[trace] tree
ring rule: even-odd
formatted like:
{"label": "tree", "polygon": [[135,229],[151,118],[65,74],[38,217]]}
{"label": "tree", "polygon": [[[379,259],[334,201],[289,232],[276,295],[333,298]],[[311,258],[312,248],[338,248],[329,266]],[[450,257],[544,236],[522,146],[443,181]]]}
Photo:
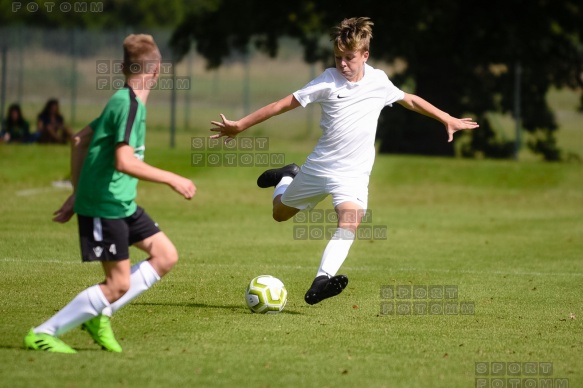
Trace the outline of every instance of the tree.
{"label": "tree", "polygon": [[[443,0],[436,2],[430,0],[394,1],[361,0],[357,3],[340,0],[300,0],[292,2],[209,0],[205,6],[187,10],[184,19],[175,29],[171,43],[179,58],[189,50],[191,41],[195,41],[197,50],[207,58],[209,67],[216,67],[234,50],[245,51],[251,42],[271,56],[276,56],[279,36],[296,37],[304,45],[304,59],[309,62],[331,63],[331,47],[320,46],[321,37],[343,18],[357,16],[370,16],[375,23],[371,56],[389,61],[399,58],[407,62],[406,70],[392,79],[397,84],[414,83],[414,92],[455,116],[475,115],[482,126],[474,132],[471,143],[463,152],[468,157],[479,151],[490,157],[507,157],[513,152],[513,146],[497,139],[487,112],[509,113],[513,108],[514,69],[518,65],[522,66],[523,114],[523,127],[533,135],[529,145],[532,150],[543,155],[548,160],[556,160],[561,156],[553,138],[557,127],[554,116],[545,100],[546,92],[553,87],[583,88],[583,49],[582,45],[583,7],[579,0]],[[444,141],[445,135],[438,123],[396,107],[381,117],[378,134],[382,140],[380,152],[419,153],[437,155],[453,155],[453,146]]]}
{"label": "tree", "polygon": [[58,28],[113,28],[122,26],[143,27],[168,26],[174,24],[178,16],[183,14],[186,2],[182,0],[166,0],[162,2],[155,0],[142,0],[138,1],[124,0],[88,0],[73,1],[33,0],[18,1],[8,0],[0,0],[0,25],[23,24],[37,27]]}

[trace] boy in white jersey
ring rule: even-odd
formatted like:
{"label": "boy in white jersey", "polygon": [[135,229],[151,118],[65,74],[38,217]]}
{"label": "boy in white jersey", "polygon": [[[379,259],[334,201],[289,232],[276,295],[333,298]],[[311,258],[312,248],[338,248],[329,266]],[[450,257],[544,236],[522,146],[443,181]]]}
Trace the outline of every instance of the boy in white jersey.
{"label": "boy in white jersey", "polygon": [[288,220],[301,210],[313,208],[328,195],[332,195],[333,205],[338,216],[337,228],[324,252],[315,279],[304,297],[307,304],[314,304],[341,293],[348,283],[348,277],[336,274],[347,256],[355,237],[355,233],[367,208],[369,178],[374,161],[375,151],[374,145],[377,122],[382,109],[396,102],[408,109],[433,118],[443,123],[448,134],[448,141],[452,141],[455,131],[478,128],[478,124],[469,118],[460,119],[452,117],[416,95],[405,93],[394,86],[384,72],[367,65],[373,23],[366,16],[344,20],[331,31],[331,39],[334,45],[335,67],[327,70],[300,90],[280,100],[266,106],[237,121],[228,120],[221,114],[222,121],[212,121],[216,133],[212,138],[226,137],[228,141],[246,129],[274,116],[311,103],[320,103],[322,110],[321,126],[323,134],[315,148],[301,168],[294,164],[277,169],[267,170],[258,179],[257,184],[263,188],[275,186],[273,198],[273,218],[279,222]]}

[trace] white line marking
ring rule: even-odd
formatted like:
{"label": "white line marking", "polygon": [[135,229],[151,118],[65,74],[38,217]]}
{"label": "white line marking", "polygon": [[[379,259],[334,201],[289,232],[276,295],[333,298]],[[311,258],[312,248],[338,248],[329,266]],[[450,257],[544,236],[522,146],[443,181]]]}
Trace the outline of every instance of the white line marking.
{"label": "white line marking", "polygon": [[407,268],[401,268],[397,269],[392,269],[392,271],[409,272],[429,272],[452,273],[480,274],[495,275],[505,275],[528,276],[543,276],[554,275],[571,276],[582,277],[583,273],[571,272],[567,273],[555,272],[529,272],[517,271],[513,272],[507,271],[487,271],[465,270],[436,269]]}
{"label": "white line marking", "polygon": [[31,196],[43,193],[48,192],[63,190],[72,190],[72,186],[70,182],[66,181],[53,181],[51,187],[34,188],[21,190],[16,192],[16,196]]}
{"label": "white line marking", "polygon": [[43,193],[48,192],[59,190],[58,188],[53,187],[49,187],[47,188],[38,188],[21,190],[16,192],[17,197],[18,196],[31,196]]}

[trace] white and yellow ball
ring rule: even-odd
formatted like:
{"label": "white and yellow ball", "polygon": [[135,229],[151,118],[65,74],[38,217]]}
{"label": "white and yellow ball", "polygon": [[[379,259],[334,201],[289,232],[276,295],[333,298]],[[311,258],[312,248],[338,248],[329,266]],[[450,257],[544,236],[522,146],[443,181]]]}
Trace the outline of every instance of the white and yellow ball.
{"label": "white and yellow ball", "polygon": [[278,279],[270,275],[261,275],[253,279],[248,286],[245,294],[246,298],[246,302],[250,310],[255,313],[261,313],[276,314],[283,310],[287,301],[287,291],[283,283]]}

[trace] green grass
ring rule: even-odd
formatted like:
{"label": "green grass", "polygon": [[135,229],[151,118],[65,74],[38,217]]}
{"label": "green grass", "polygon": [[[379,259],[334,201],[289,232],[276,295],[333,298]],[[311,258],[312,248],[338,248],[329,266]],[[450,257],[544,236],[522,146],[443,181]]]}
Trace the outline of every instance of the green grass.
{"label": "green grass", "polygon": [[[553,377],[569,379],[569,387],[583,386],[583,311],[581,301],[583,293],[583,170],[581,165],[390,156],[378,156],[370,183],[372,223],[388,226],[387,240],[356,241],[342,270],[351,280],[344,294],[310,307],[302,299],[315,273],[326,241],[294,241],[292,222],[278,224],[271,220],[271,191],[256,189],[255,180],[262,168],[191,168],[188,133],[179,132],[177,150],[167,149],[167,134],[154,131],[148,134],[147,162],[192,177],[199,190],[193,202],[183,201],[167,187],[141,182],[138,200],[176,244],[182,256],[178,265],[165,279],[115,316],[112,324],[124,351],[121,355],[103,352],[78,328],[62,337],[80,352],[76,355],[57,355],[22,350],[22,340],[28,329],[48,318],[83,289],[101,280],[100,266],[80,263],[76,224],[56,225],[49,218],[69,192],[51,186],[51,182],[67,176],[68,149],[64,147],[0,146],[0,215],[0,387],[284,386],[469,387],[475,384],[474,362],[553,362]],[[457,285],[460,300],[475,302],[475,315],[405,316],[381,314],[381,296],[382,285]],[[250,279],[261,274],[271,274],[284,281],[290,296],[285,312],[274,316],[253,315],[245,307],[244,290]],[[270,152],[286,152],[286,161],[302,162],[314,141],[294,142],[271,131]],[[143,254],[132,249],[132,262],[145,258]],[[330,209],[329,198],[318,207]]]}

